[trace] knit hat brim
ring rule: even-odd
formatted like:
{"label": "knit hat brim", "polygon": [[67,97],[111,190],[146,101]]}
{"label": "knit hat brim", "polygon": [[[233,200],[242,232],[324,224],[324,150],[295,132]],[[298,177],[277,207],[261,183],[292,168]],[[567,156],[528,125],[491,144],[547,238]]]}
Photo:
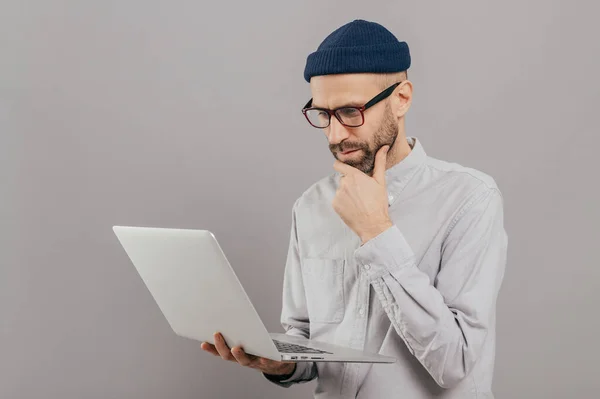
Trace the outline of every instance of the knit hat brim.
{"label": "knit hat brim", "polygon": [[313,76],[334,74],[357,73],[389,73],[405,71],[410,67],[411,60],[409,48],[406,42],[396,41],[373,45],[350,47],[337,47],[320,49],[312,53],[308,56],[306,66],[304,72],[304,78],[308,83]]}

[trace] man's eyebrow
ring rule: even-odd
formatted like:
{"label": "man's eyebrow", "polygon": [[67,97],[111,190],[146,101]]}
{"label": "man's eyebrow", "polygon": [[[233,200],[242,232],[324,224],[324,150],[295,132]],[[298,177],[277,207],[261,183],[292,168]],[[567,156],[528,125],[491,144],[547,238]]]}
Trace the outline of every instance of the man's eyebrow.
{"label": "man's eyebrow", "polygon": [[360,107],[364,105],[365,103],[366,102],[358,101],[351,101],[342,106],[347,107]]}
{"label": "man's eyebrow", "polygon": [[[338,108],[351,107],[360,107],[364,105],[364,102],[354,101],[349,101],[342,105],[340,105],[334,108],[334,109]],[[311,107],[327,109],[328,108],[324,107],[317,105],[313,102],[311,103]]]}

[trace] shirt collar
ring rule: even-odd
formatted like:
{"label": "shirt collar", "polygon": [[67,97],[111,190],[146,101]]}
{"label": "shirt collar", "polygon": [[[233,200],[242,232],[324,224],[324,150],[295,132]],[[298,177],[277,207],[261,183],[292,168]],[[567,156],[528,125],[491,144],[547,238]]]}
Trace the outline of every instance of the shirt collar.
{"label": "shirt collar", "polygon": [[420,168],[419,168],[425,161],[427,156],[421,142],[415,137],[408,137],[407,140],[413,149],[411,151],[406,157],[396,164],[386,170],[386,182],[388,194],[388,201],[390,205],[395,201],[400,193]]}

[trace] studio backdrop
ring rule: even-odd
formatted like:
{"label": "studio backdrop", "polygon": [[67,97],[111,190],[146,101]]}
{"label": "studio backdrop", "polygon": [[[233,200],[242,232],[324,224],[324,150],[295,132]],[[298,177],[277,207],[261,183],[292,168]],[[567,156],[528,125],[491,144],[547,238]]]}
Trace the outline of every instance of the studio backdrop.
{"label": "studio backdrop", "polygon": [[311,93],[302,76],[306,58],[330,31],[356,18],[379,22],[410,45],[413,62],[408,75],[414,86],[414,101],[407,117],[407,135],[419,137],[429,155],[478,169],[494,177],[504,195],[509,247],[507,270],[498,301],[497,350],[494,389],[497,398],[597,398],[600,266],[597,256],[600,220],[598,111],[600,107],[597,3],[587,1],[545,0],[489,2],[358,1],[242,2],[140,1],[38,1],[2,0],[0,12],[0,399],[311,398],[313,382],[285,390],[266,381],[259,373],[216,359],[201,350],[199,343],[175,336],[111,231],[113,224],[210,229],[215,233],[269,330],[283,331],[279,323],[282,283],[293,203],[305,189],[332,171],[333,160],[323,133],[308,126],[300,111]]}

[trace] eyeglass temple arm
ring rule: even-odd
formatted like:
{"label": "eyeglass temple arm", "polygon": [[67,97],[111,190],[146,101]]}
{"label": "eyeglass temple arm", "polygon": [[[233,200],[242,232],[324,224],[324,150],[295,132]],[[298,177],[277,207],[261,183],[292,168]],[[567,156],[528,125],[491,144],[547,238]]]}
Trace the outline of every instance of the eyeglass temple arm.
{"label": "eyeglass temple arm", "polygon": [[397,86],[403,82],[399,82],[389,87],[371,100],[366,104],[365,103],[364,108],[365,110],[380,101],[384,98],[390,95]]}

